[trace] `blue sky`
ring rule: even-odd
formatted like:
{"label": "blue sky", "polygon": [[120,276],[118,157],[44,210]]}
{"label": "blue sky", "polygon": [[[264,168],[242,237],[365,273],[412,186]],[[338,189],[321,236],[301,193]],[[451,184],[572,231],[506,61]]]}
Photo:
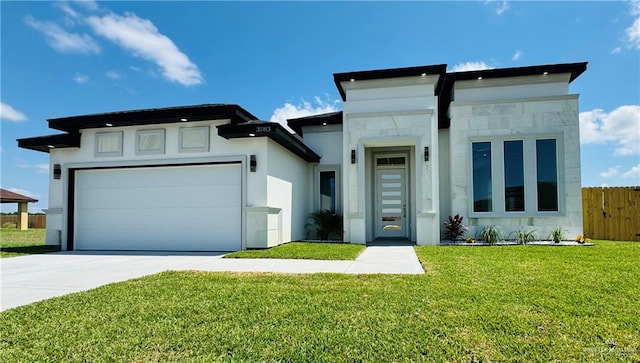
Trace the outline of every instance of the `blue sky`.
{"label": "blue sky", "polygon": [[[40,199],[34,210],[48,207],[48,154],[18,149],[15,139],[57,133],[46,126],[49,118],[124,110],[208,103],[237,103],[264,120],[278,120],[340,109],[339,95],[332,78],[332,73],[446,63],[449,71],[589,61],[588,70],[570,86],[570,93],[580,93],[582,160],[582,181],[584,186],[640,185],[640,2],[516,2],[494,1],[458,2],[125,2],[61,1],[55,2],[1,2],[1,186]],[[15,210],[14,205],[4,205],[3,210]]]}

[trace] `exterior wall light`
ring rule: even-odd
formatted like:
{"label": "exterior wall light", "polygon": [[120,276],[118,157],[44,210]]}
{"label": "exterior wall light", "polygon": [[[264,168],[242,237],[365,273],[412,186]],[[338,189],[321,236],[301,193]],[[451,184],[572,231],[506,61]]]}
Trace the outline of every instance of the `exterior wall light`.
{"label": "exterior wall light", "polygon": [[257,161],[256,156],[257,155],[254,154],[250,155],[250,172],[256,172],[257,165]]}
{"label": "exterior wall light", "polygon": [[424,148],[424,162],[429,161],[429,147],[427,146],[425,147]]}
{"label": "exterior wall light", "polygon": [[60,164],[54,164],[53,167],[53,179],[61,179],[62,173]]}
{"label": "exterior wall light", "polygon": [[357,150],[353,149],[351,151],[351,164],[356,164],[357,160],[356,155],[356,151]]}

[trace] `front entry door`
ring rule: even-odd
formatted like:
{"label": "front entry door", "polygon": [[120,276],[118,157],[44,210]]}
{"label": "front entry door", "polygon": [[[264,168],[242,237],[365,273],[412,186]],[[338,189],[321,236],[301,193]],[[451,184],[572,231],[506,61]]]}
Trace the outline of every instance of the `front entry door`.
{"label": "front entry door", "polygon": [[399,155],[396,154],[387,156],[385,155],[376,156],[376,186],[375,190],[376,198],[376,238],[408,238],[407,211],[407,185],[406,181],[407,173],[406,165],[408,159],[406,154]]}

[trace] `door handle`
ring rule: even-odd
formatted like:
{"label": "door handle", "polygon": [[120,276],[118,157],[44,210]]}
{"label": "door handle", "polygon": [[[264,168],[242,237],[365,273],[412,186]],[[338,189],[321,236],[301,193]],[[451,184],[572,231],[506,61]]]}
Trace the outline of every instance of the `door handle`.
{"label": "door handle", "polygon": [[402,206],[403,214],[403,218],[406,218],[406,204],[403,204]]}

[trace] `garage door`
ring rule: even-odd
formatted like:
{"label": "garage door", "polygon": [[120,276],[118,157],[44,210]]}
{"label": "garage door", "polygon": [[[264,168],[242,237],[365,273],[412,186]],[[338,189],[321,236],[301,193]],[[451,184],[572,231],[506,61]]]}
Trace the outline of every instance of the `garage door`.
{"label": "garage door", "polygon": [[241,173],[240,164],[216,164],[212,165],[173,166],[111,169],[77,170],[75,180],[75,245],[77,250],[141,250],[172,251],[232,251],[241,249]]}

